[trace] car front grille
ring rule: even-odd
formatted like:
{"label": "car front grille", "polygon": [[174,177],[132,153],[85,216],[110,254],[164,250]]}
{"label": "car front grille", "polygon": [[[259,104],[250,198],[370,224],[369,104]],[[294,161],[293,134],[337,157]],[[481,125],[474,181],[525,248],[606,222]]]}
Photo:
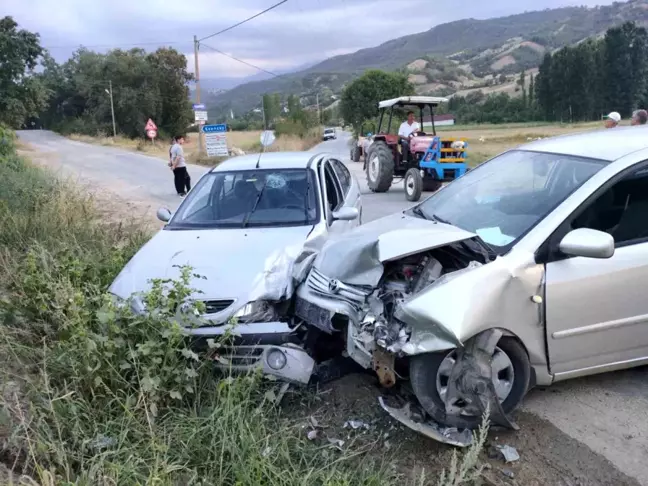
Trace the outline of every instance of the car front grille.
{"label": "car front grille", "polygon": [[235,301],[231,299],[229,300],[206,300],[202,302],[205,306],[205,314],[209,315],[210,314],[214,314],[222,312],[229,308]]}
{"label": "car front grille", "polygon": [[366,299],[371,293],[371,289],[362,287],[345,284],[337,280],[328,278],[316,269],[314,267],[310,273],[307,282],[308,287],[315,292],[331,297],[338,298],[356,307],[360,307],[365,304]]}

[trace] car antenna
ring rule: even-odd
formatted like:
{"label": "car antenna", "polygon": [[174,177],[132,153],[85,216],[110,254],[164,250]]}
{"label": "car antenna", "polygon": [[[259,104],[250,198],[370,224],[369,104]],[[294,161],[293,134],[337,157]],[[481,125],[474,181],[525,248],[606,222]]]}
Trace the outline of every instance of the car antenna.
{"label": "car antenna", "polygon": [[261,157],[265,150],[265,146],[262,142],[262,149],[260,153],[259,154],[255,168],[258,169],[259,167]]}

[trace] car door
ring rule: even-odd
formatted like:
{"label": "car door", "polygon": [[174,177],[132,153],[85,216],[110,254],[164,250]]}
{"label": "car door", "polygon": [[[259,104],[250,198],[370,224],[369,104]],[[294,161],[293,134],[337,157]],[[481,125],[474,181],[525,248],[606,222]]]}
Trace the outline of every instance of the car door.
{"label": "car door", "polygon": [[349,227],[354,227],[361,224],[362,204],[359,185],[348,169],[340,160],[334,159],[330,159],[331,164],[337,177],[339,185],[341,189],[344,200],[344,206],[357,208],[359,216],[356,220],[350,221]]}
{"label": "car door", "polygon": [[[545,304],[548,352],[551,371],[557,380],[571,377],[627,367],[648,358],[648,298],[646,292],[648,288],[648,164],[625,171],[602,186],[557,230],[550,240],[551,251],[546,268]],[[564,235],[576,228],[589,228],[609,233],[615,238],[615,252],[611,258],[603,259],[580,257],[567,257],[555,249]]]}

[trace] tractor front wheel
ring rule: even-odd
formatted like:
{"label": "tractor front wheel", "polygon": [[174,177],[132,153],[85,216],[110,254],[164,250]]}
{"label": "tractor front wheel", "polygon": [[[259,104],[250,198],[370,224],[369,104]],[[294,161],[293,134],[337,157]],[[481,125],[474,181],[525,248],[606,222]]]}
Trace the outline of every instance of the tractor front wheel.
{"label": "tractor front wheel", "polygon": [[418,169],[414,168],[410,168],[407,172],[404,179],[404,185],[407,201],[415,202],[419,200],[421,196],[423,185],[423,180]]}
{"label": "tractor front wheel", "polygon": [[372,144],[371,148],[366,157],[365,162],[368,187],[373,192],[381,193],[388,191],[392,183],[394,174],[394,158],[392,152],[385,142],[379,141]]}

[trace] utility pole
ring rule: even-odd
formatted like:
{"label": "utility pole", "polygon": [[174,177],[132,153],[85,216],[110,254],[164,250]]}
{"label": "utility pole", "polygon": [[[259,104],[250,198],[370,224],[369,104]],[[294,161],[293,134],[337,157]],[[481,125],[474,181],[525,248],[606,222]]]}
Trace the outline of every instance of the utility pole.
{"label": "utility pole", "polygon": [[321,118],[319,100],[319,96],[317,92],[316,95],[316,99],[318,118],[318,125],[321,124]]}
{"label": "utility pole", "polygon": [[[199,105],[201,96],[200,89],[199,59],[198,55],[199,53],[199,42],[196,35],[194,35],[194,48],[195,70],[195,103]],[[200,125],[198,126],[199,132],[199,145],[198,149],[200,155],[203,151],[203,139],[202,126]]]}
{"label": "utility pole", "polygon": [[266,120],[265,113],[265,109],[263,95],[262,97],[262,101],[261,106],[263,121],[263,129],[264,131],[267,130]]}
{"label": "utility pole", "polygon": [[114,137],[116,137],[116,129],[115,114],[114,109],[113,94],[112,83],[110,79],[109,82],[109,91],[107,90],[110,97],[111,111],[112,118],[113,132]]}

